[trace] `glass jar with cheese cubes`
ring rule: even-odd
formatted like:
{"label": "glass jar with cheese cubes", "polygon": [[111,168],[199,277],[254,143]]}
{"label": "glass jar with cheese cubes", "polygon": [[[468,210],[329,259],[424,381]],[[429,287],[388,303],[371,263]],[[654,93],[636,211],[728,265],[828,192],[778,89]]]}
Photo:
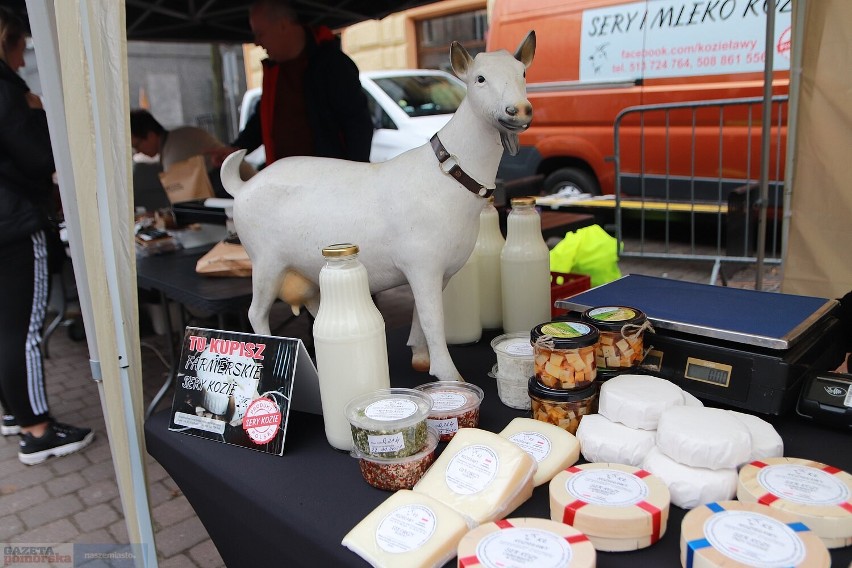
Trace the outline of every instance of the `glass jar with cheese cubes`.
{"label": "glass jar with cheese cubes", "polygon": [[644,350],[643,339],[645,329],[649,326],[646,315],[640,310],[636,308],[623,306],[604,306],[591,308],[582,314],[582,321],[594,326],[600,331],[600,337],[595,352],[595,360],[598,370],[615,370],[622,371],[636,366],[642,361]]}
{"label": "glass jar with cheese cubes", "polygon": [[530,338],[534,352],[534,368],[536,380],[544,386],[553,389],[577,389],[589,386],[596,379],[596,367],[595,352],[600,333],[596,327],[578,320],[566,320],[540,324],[531,330]]}
{"label": "glass jar with cheese cubes", "polygon": [[591,384],[584,388],[567,390],[563,389],[548,388],[531,376],[528,385],[528,390],[531,403],[532,418],[560,427],[572,434],[576,434],[582,417],[591,413],[597,398],[597,390]]}

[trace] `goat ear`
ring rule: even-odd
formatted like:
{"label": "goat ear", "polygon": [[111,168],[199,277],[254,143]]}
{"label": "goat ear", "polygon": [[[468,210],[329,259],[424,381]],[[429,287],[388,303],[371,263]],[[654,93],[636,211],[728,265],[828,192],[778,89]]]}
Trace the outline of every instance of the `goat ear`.
{"label": "goat ear", "polygon": [[450,50],[450,59],[453,70],[458,77],[463,80],[466,80],[468,71],[471,65],[473,60],[465,48],[458,41],[453,41]]}
{"label": "goat ear", "polygon": [[523,63],[526,69],[528,68],[532,62],[534,57],[536,44],[536,35],[534,30],[531,30],[519,46],[514,54],[515,58]]}

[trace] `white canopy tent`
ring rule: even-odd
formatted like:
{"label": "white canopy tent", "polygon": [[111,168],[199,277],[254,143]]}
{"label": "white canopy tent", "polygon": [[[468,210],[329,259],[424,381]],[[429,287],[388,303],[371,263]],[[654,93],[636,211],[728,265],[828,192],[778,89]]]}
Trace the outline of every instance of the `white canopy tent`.
{"label": "white canopy tent", "polygon": [[[120,0],[26,0],[44,93],[75,270],[94,378],[98,383],[130,542],[144,544],[137,566],[157,566],[144,465],[143,413],[135,258],[132,230],[133,209],[130,171],[129,100],[127,78],[125,3]],[[829,235],[835,251],[852,251],[852,225],[848,221],[852,205],[840,174],[852,134],[848,95],[852,90],[852,74],[842,72],[852,58],[850,36],[843,24],[852,20],[852,7],[847,0],[823,0],[808,3],[807,17],[798,36],[806,47],[804,56],[806,92],[798,105],[799,130],[829,128],[833,159],[828,160],[808,135],[800,134],[801,144],[791,139],[789,156],[796,166],[795,185],[804,189],[795,195],[787,269],[826,243],[813,241],[815,234],[823,234],[818,213],[807,213],[807,206],[823,203],[831,196],[832,219],[843,219],[845,223]],[[833,274],[805,267],[832,286],[794,287],[786,277],[784,286],[797,293],[837,296]],[[819,111],[823,118],[839,117],[835,128],[809,117],[822,102],[819,97],[810,97],[810,91],[830,92],[833,105]],[[852,288],[852,269],[847,259],[832,266],[844,266],[839,290]],[[812,84],[807,79],[811,61],[821,70],[815,76]],[[797,84],[798,69],[793,69],[791,95]],[[820,91],[819,81],[828,78],[829,86]],[[793,0],[795,22],[797,4],[804,0]],[[809,182],[807,171],[818,177]],[[800,249],[800,241],[811,245]]]}

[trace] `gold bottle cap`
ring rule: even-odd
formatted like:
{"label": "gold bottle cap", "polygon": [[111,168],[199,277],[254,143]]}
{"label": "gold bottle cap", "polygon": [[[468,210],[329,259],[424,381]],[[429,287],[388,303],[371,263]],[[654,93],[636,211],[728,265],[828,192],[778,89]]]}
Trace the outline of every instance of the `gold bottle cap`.
{"label": "gold bottle cap", "polygon": [[522,197],[511,198],[511,203],[512,207],[523,206],[534,206],[536,202],[536,198],[532,196],[526,196]]}
{"label": "gold bottle cap", "polygon": [[322,249],[322,255],[327,258],[333,258],[353,255],[359,253],[359,246],[349,243],[341,243],[339,244],[332,244]]}

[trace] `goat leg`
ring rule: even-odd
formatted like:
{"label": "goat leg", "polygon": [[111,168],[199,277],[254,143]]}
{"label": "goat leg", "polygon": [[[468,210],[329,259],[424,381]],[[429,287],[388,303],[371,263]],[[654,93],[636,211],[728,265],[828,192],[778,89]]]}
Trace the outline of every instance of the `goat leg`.
{"label": "goat leg", "polygon": [[[413,365],[418,355],[422,353],[422,348],[418,344],[420,333],[425,338],[430,364],[429,373],[439,380],[448,380],[463,381],[451,358],[447,347],[444,326],[442,295],[443,276],[439,273],[435,274],[421,271],[405,274],[411,287],[415,302],[419,325],[412,324],[412,330],[409,342],[412,346],[414,352]],[[415,328],[420,328],[419,333]]]}

